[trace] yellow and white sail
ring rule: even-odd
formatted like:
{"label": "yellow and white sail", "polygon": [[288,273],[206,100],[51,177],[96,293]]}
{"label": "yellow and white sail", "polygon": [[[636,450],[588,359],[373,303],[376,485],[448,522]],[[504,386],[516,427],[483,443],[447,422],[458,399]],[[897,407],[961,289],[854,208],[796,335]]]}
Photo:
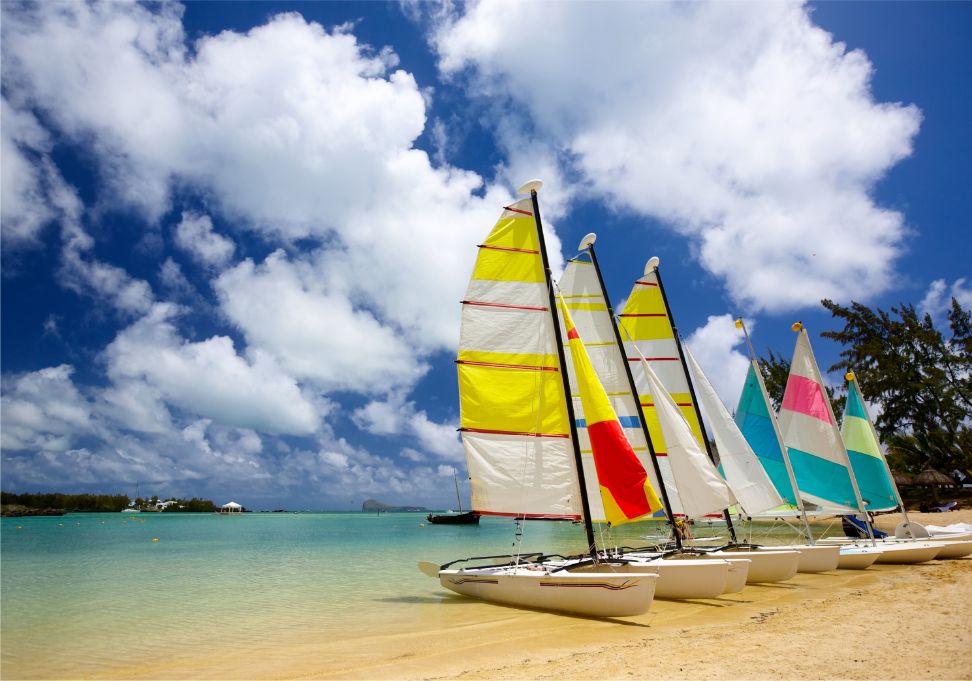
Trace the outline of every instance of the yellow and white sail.
{"label": "yellow and white sail", "polygon": [[552,316],[532,201],[526,198],[506,207],[486,240],[482,243],[462,307],[460,342],[457,360],[460,400],[460,429],[471,481],[472,510],[481,514],[526,517],[581,518],[582,506]]}
{"label": "yellow and white sail", "polygon": [[645,274],[636,281],[619,318],[620,335],[624,342],[626,359],[632,365],[639,403],[659,464],[673,512],[695,517],[719,512],[735,503],[735,497],[705,453],[705,446],[687,376],[683,368],[671,317],[660,288],[656,270],[657,259],[652,258],[646,267]]}

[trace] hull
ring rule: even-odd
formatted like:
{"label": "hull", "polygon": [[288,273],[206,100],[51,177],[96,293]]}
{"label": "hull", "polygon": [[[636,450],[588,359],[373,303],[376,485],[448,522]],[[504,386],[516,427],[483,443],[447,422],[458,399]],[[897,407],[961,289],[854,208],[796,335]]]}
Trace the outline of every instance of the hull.
{"label": "hull", "polygon": [[649,611],[654,595],[658,574],[605,572],[573,573],[562,572],[552,573],[544,569],[500,567],[459,570],[441,570],[439,575],[441,586],[459,594],[491,602],[519,607],[598,617],[619,617],[639,615]]}
{"label": "hull", "polygon": [[881,553],[876,562],[882,564],[916,564],[935,559],[943,547],[932,543],[927,543],[907,542],[909,543],[889,544],[879,545]]}
{"label": "hull", "polygon": [[839,550],[839,554],[838,569],[848,569],[861,570],[866,569],[873,565],[881,554],[880,548],[865,547],[859,546],[842,546]]}
{"label": "hull", "polygon": [[[629,563],[603,563],[598,566],[588,566],[572,570],[572,574],[589,574],[597,572],[638,573],[657,574],[658,578],[655,588],[655,598],[679,600],[684,599],[714,598],[724,594],[731,565],[727,560],[707,558],[701,559],[694,556],[671,556],[662,558],[656,554],[628,554],[627,558],[633,561]],[[566,563],[560,562],[550,564],[558,566]]]}
{"label": "hull", "polygon": [[480,517],[477,513],[471,512],[465,512],[467,513],[434,515],[430,513],[427,517],[427,521],[433,524],[478,524]]}
{"label": "hull", "polygon": [[949,541],[939,542],[944,546],[936,557],[938,559],[948,559],[961,558],[972,554],[972,540],[964,541]]}
{"label": "hull", "polygon": [[840,547],[831,545],[798,545],[785,547],[800,551],[798,566],[798,572],[805,573],[816,573],[834,570],[838,568],[840,557]]}
{"label": "hull", "polygon": [[758,549],[759,550],[720,550],[709,554],[710,556],[746,558],[751,561],[747,578],[747,584],[781,582],[792,578],[797,574],[800,556],[799,551]]}
{"label": "hull", "polygon": [[642,563],[636,563],[629,566],[632,571],[641,572],[651,572],[656,570],[659,576],[655,593],[656,598],[674,599],[715,598],[724,593],[729,574],[730,565],[726,560],[712,559],[683,559],[675,558],[661,558]]}
{"label": "hull", "polygon": [[725,558],[730,564],[727,581],[723,594],[739,593],[746,586],[751,560],[744,558]]}

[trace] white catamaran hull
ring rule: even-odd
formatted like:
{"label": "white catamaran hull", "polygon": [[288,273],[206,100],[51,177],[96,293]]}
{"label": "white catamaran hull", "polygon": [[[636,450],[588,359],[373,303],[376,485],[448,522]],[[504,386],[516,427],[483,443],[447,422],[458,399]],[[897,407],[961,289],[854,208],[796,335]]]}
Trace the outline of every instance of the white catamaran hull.
{"label": "white catamaran hull", "polygon": [[617,617],[641,615],[650,609],[659,575],[654,573],[601,572],[579,573],[558,572],[554,573],[544,569],[499,567],[458,570],[443,570],[439,572],[440,583],[444,587],[459,594],[487,601],[521,607],[601,617]]}
{"label": "white catamaran hull", "polygon": [[867,547],[861,546],[840,546],[839,553],[838,569],[848,569],[861,570],[866,569],[873,565],[881,554],[880,548]]}
{"label": "white catamaran hull", "polygon": [[722,595],[725,591],[729,575],[730,565],[727,561],[719,559],[685,559],[676,556],[668,558],[659,558],[641,563],[628,564],[632,572],[657,572],[659,578],[655,593],[656,598],[673,599],[713,598]]}
{"label": "white catamaran hull", "polygon": [[[612,562],[608,559],[597,566],[585,566],[571,570],[572,574],[589,574],[595,572],[642,573],[655,574],[659,576],[655,589],[655,597],[662,599],[682,599],[715,598],[725,593],[730,571],[733,566],[727,560],[708,558],[701,558],[691,555],[674,555],[663,557],[657,554],[629,554],[624,557],[633,562]],[[563,561],[547,563],[548,566],[561,567],[567,563]]]}
{"label": "white catamaran hull", "polygon": [[748,571],[747,584],[777,582],[789,580],[797,574],[800,557],[800,552],[793,550],[771,550],[767,549],[745,550],[724,549],[708,554],[713,557],[728,558],[732,557],[749,559],[751,563]]}
{"label": "white catamaran hull", "polygon": [[783,548],[799,551],[800,555],[798,565],[798,572],[805,573],[816,573],[835,570],[838,566],[840,558],[840,546],[826,545],[790,545]]}
{"label": "white catamaran hull", "polygon": [[938,559],[949,559],[960,558],[972,555],[972,540],[966,540],[962,541],[945,541],[939,542],[944,546],[936,557]]}
{"label": "white catamaran hull", "polygon": [[[884,551],[876,562],[904,564],[924,562],[931,559],[958,558],[972,554],[972,542],[960,541],[953,542],[924,539],[911,540],[907,539],[880,539],[875,542],[877,548]],[[831,538],[830,543],[842,546],[865,546],[858,540],[839,538]]]}
{"label": "white catamaran hull", "polygon": [[725,558],[730,565],[726,586],[723,594],[740,593],[746,585],[750,567],[752,561],[746,558],[729,558]]}
{"label": "white catamaran hull", "polygon": [[916,564],[935,559],[942,549],[942,545],[931,543],[908,542],[895,544],[882,544],[878,546],[882,551],[876,562],[882,564]]}

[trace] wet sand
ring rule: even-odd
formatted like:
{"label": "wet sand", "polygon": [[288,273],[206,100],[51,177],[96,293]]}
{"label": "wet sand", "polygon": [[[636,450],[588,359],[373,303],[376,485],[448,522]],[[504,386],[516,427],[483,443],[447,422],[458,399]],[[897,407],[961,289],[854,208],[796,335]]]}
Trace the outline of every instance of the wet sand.
{"label": "wet sand", "polygon": [[[614,621],[569,617],[486,604],[447,594],[430,580],[428,597],[415,597],[415,626],[395,631],[349,631],[338,639],[318,640],[307,632],[293,632],[292,643],[265,648],[233,649],[231,631],[227,631],[227,647],[203,659],[174,661],[152,668],[115,668],[110,678],[425,679],[593,679],[649,678],[666,679],[972,679],[972,557],[913,566],[879,565],[868,570],[799,575],[787,583],[747,587],[740,594],[692,602],[656,600],[648,614]],[[913,520],[941,525],[972,521],[972,510],[952,513],[916,515]],[[894,529],[895,516],[880,517],[878,527]]]}

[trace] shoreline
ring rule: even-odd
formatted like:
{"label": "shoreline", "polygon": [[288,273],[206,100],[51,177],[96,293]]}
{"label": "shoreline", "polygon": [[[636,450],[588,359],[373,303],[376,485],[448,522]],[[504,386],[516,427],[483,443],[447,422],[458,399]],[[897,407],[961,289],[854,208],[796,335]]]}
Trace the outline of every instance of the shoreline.
{"label": "shoreline", "polygon": [[[739,594],[689,602],[656,600],[647,615],[614,620],[586,619],[488,604],[448,594],[429,579],[427,594],[404,597],[415,606],[412,625],[373,631],[344,631],[342,637],[322,641],[311,632],[294,632],[283,645],[241,650],[228,646],[203,658],[172,660],[145,668],[117,667],[88,678],[351,679],[468,680],[657,678],[662,679],[972,679],[972,557],[910,566],[878,565],[867,570],[798,575],[787,583],[749,586]],[[972,511],[933,515],[940,525],[972,520]],[[895,517],[883,515],[878,526],[894,528]],[[914,521],[931,522],[915,513]]]}

